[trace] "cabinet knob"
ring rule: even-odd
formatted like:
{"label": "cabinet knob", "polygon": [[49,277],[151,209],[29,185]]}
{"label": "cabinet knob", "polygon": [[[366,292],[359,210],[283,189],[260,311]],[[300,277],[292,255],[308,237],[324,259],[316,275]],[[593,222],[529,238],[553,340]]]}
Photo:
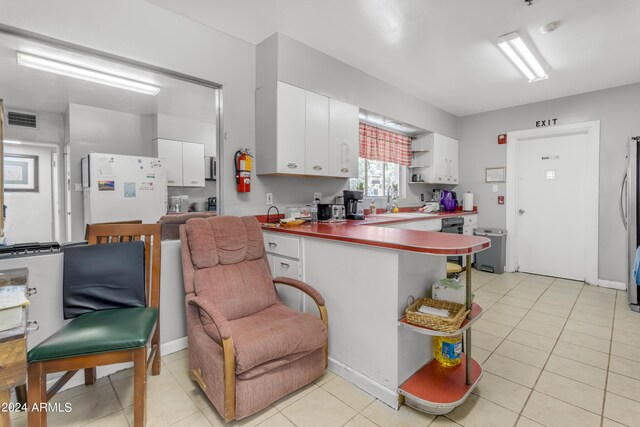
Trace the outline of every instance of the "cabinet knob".
{"label": "cabinet knob", "polygon": [[288,163],[287,166],[288,168],[293,169],[297,168],[297,164],[295,163]]}
{"label": "cabinet knob", "polygon": [[349,171],[349,169],[347,168],[342,168],[341,171],[343,173],[348,173]]}
{"label": "cabinet knob", "polygon": [[316,166],[313,166],[313,169],[318,171],[324,169],[320,166],[318,165],[314,165]]}
{"label": "cabinet knob", "polygon": [[26,331],[29,332],[33,332],[38,330],[39,329],[39,325],[37,321],[33,320],[29,320],[26,324]]}

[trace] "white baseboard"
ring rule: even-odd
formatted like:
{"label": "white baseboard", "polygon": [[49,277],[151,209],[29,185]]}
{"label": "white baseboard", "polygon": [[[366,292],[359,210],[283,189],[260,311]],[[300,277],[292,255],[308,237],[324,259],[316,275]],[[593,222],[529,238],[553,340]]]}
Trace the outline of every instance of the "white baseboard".
{"label": "white baseboard", "polygon": [[625,291],[627,287],[625,283],[607,280],[602,279],[598,279],[598,281],[597,286],[619,290],[621,290]]}
{"label": "white baseboard", "polygon": [[[187,337],[183,337],[178,339],[161,344],[160,352],[162,357],[164,356],[181,350],[187,348]],[[134,365],[131,363],[123,363],[119,364],[116,364],[97,367],[96,377],[99,378],[105,377],[121,370],[128,369]],[[84,375],[82,371],[80,371],[75,375],[59,390],[62,391],[84,384]],[[51,375],[47,381],[47,389],[53,385],[62,375],[62,373],[59,374]]]}
{"label": "white baseboard", "polygon": [[376,381],[368,377],[348,366],[330,357],[329,358],[328,369],[370,394],[394,409],[399,409],[398,398],[398,393],[390,389]]}

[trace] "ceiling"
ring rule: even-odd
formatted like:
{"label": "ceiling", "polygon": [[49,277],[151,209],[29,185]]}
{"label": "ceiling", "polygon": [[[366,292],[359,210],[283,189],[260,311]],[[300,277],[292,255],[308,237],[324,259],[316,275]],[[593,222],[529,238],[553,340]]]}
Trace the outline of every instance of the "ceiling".
{"label": "ceiling", "polygon": [[[0,99],[3,99],[8,110],[35,112],[64,113],[69,103],[74,103],[112,110],[144,115],[162,113],[193,120],[215,123],[216,117],[215,95],[213,89],[168,77],[160,74],[93,57],[89,57],[64,50],[42,45],[16,37],[0,34]],[[17,64],[16,50],[57,59],[72,63],[81,61],[93,68],[153,84],[161,88],[159,94],[151,96],[24,67]]]}
{"label": "ceiling", "polygon": [[[531,7],[522,0],[227,0],[149,0],[150,2],[188,18],[257,45],[275,32],[280,32],[419,97],[456,115],[460,116],[633,83],[640,81],[640,0],[535,0]],[[529,84],[494,44],[496,37],[517,30],[533,42],[547,63],[549,79]],[[538,28],[557,19],[562,22],[561,27],[551,34],[542,34]]]}

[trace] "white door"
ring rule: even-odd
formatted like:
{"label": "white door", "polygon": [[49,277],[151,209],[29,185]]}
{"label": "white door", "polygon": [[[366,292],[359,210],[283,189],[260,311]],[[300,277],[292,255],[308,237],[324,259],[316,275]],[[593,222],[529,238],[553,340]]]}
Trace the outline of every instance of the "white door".
{"label": "white door", "polygon": [[587,134],[546,137],[518,141],[518,172],[519,176],[517,196],[517,260],[519,271],[578,280],[585,280],[586,247],[587,201],[587,136]]}
{"label": "white door", "polygon": [[188,187],[205,187],[205,171],[204,146],[203,144],[182,142],[182,166],[183,186]]}
{"label": "white door", "polygon": [[306,91],[306,134],[305,143],[306,147],[305,162],[305,171],[306,175],[312,175],[327,176],[329,172],[329,98],[312,92]]}

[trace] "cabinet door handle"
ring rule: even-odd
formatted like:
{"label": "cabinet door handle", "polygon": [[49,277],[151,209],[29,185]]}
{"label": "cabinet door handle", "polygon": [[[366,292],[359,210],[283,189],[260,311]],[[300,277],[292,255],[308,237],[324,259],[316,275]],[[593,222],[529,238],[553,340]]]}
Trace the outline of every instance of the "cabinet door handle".
{"label": "cabinet door handle", "polygon": [[191,181],[192,184],[196,184],[199,182],[197,181]]}
{"label": "cabinet door handle", "polygon": [[277,243],[272,242],[268,242],[269,247],[275,247],[273,248],[277,247]]}
{"label": "cabinet door handle", "polygon": [[288,163],[287,166],[288,168],[293,169],[297,168],[297,164],[295,163]]}
{"label": "cabinet door handle", "polygon": [[33,320],[29,320],[28,322],[27,320],[26,328],[27,332],[33,332],[38,330],[39,329],[39,325],[37,321]]}
{"label": "cabinet door handle", "polygon": [[314,165],[316,166],[313,166],[313,169],[318,171],[324,169],[320,166],[318,165]]}
{"label": "cabinet door handle", "polygon": [[282,265],[280,266],[286,269],[288,269],[290,266],[290,264],[283,262],[279,263]]}
{"label": "cabinet door handle", "polygon": [[37,294],[37,288],[27,288],[26,295],[28,297],[32,296],[33,295]]}
{"label": "cabinet door handle", "polygon": [[349,171],[349,169],[347,168],[342,168],[341,171],[343,173],[348,173]]}
{"label": "cabinet door handle", "polygon": [[175,183],[175,181],[173,180],[169,180],[166,182],[171,183]]}

